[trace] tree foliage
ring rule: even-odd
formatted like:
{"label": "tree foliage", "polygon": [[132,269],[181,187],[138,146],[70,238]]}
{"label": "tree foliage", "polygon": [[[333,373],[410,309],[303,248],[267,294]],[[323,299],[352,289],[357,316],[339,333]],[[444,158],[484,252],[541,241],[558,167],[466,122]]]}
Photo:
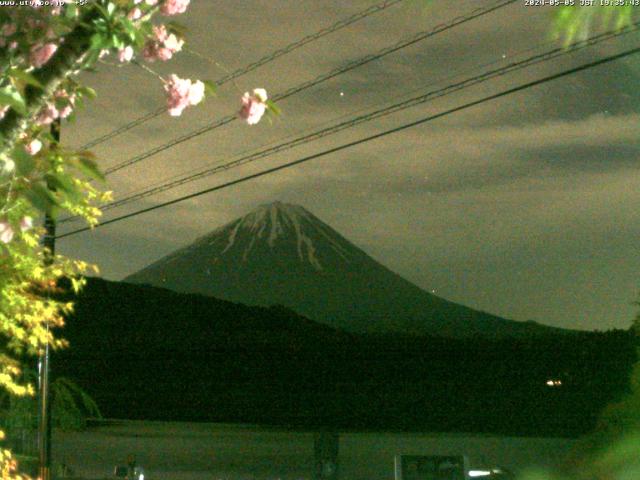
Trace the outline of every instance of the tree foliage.
{"label": "tree foliage", "polygon": [[[47,344],[56,349],[65,346],[65,342],[54,336],[55,328],[63,325],[63,316],[73,310],[73,304],[55,299],[60,278],[70,278],[73,291],[78,291],[84,283],[79,274],[98,270],[82,261],[51,254],[40,244],[45,230],[37,226],[46,214],[56,219],[62,212],[83,217],[90,225],[95,225],[100,215],[99,204],[111,197],[103,188],[103,177],[91,152],[70,150],[59,145],[50,132],[51,124],[61,120],[73,121],[75,111],[86,100],[95,97],[95,92],[80,83],[79,73],[92,70],[107,55],[114,55],[119,62],[130,62],[137,56],[147,61],[167,60],[180,50],[184,42],[182,27],[173,22],[151,23],[156,14],[168,17],[184,12],[190,0],[109,0],[81,1],[63,0],[44,2],[35,0],[18,6],[0,7],[0,385],[12,397],[5,397],[16,419],[30,421],[33,399],[13,398],[33,394],[33,384],[21,369],[21,358],[39,353]],[[97,408],[83,392],[67,380],[57,379],[53,411],[66,412],[57,416],[61,425],[77,424],[78,413],[83,410],[99,415]],[[208,87],[202,82],[172,76],[170,80],[160,77],[167,95],[168,110],[174,113],[201,101]],[[2,478],[18,478],[15,461],[9,450],[1,450],[0,467]]]}
{"label": "tree foliage", "polygon": [[582,6],[578,5],[557,7],[558,11],[556,15],[553,33],[556,38],[562,38],[566,47],[576,40],[584,40],[588,38],[592,30],[599,28],[621,30],[629,26],[632,22],[634,12],[639,7],[635,7],[629,2],[619,6],[602,6],[598,0],[597,4],[589,6]]}

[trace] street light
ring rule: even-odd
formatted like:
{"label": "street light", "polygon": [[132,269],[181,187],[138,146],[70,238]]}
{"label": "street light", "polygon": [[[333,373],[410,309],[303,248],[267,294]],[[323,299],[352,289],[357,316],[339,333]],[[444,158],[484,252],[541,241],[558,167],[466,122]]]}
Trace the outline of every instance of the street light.
{"label": "street light", "polygon": [[[50,347],[48,341],[40,351],[38,361],[38,436],[39,480],[50,480],[51,476],[51,411],[50,388]],[[43,240],[43,246],[48,251],[44,261],[46,266],[53,264],[55,253],[55,239],[56,225],[55,220],[48,212],[45,216],[45,234]],[[56,145],[60,142],[60,119],[56,119],[51,126],[51,133]],[[49,326],[47,322],[46,331],[49,334]],[[53,189],[50,184],[48,189]]]}

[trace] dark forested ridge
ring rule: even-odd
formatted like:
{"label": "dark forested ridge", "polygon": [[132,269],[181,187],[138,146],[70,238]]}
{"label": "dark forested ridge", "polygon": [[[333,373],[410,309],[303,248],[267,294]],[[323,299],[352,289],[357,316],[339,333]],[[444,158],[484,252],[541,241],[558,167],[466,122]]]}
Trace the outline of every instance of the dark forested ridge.
{"label": "dark forested ridge", "polygon": [[[53,373],[74,378],[96,399],[106,417],[137,419],[242,422],[312,426],[500,433],[522,435],[575,435],[592,429],[601,407],[625,393],[636,350],[632,334],[624,331],[580,332],[542,337],[494,340],[479,337],[463,339],[393,335],[355,335],[311,321],[283,307],[250,307],[199,295],[177,293],[157,288],[91,279],[77,300],[76,309],[61,334],[71,342],[70,349],[54,354]],[[547,380],[558,380],[563,384],[549,387]]]}

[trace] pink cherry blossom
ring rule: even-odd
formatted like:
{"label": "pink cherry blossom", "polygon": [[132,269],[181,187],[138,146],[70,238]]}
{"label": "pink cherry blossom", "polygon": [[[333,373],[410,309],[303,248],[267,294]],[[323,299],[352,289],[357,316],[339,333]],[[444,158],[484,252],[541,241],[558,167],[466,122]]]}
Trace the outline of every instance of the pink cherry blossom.
{"label": "pink cherry blossom", "polygon": [[39,139],[34,139],[26,145],[26,151],[31,155],[35,155],[40,151],[42,147],[42,143]]}
{"label": "pink cherry blossom", "polygon": [[6,221],[0,221],[0,242],[7,244],[13,239],[14,233],[13,229],[10,224]]}
{"label": "pink cherry blossom", "polygon": [[28,216],[26,216],[21,219],[20,224],[20,228],[22,232],[24,232],[33,228],[33,221],[32,217]]}
{"label": "pink cherry blossom", "polygon": [[52,43],[47,43],[43,45],[35,45],[31,48],[30,53],[30,62],[34,67],[39,68],[48,62],[58,48],[56,44]]}
{"label": "pink cherry blossom", "polygon": [[193,82],[189,79],[181,79],[173,73],[165,86],[167,94],[168,111],[171,116],[180,116],[185,108],[189,106],[195,105],[203,99],[204,95],[204,84],[199,81]]}
{"label": "pink cherry blossom", "polygon": [[[64,90],[59,90],[54,93],[54,103],[48,103],[41,110],[36,118],[36,123],[39,125],[48,125],[58,118],[67,118],[72,113],[75,103],[76,98],[74,94],[70,95]],[[55,100],[65,99],[66,101],[60,109],[56,106]]]}
{"label": "pink cherry blossom", "polygon": [[164,42],[164,46],[168,49],[173,53],[179,52],[184,44],[183,40],[177,38],[173,33],[168,36]]}
{"label": "pink cherry blossom", "polygon": [[118,60],[123,63],[128,62],[132,60],[134,54],[134,50],[131,46],[127,46],[118,50]]}
{"label": "pink cherry blossom", "polygon": [[59,117],[59,113],[53,104],[46,104],[40,112],[36,118],[36,123],[41,126],[50,124]]}
{"label": "pink cherry blossom", "polygon": [[172,74],[169,81],[165,86],[168,97],[168,111],[171,116],[180,116],[183,110],[189,105],[188,98],[191,81],[188,79],[181,79],[174,74]]}
{"label": "pink cherry blossom", "polygon": [[245,120],[248,125],[253,125],[258,123],[266,111],[266,105],[267,95],[265,89],[254,89],[251,95],[246,91],[241,100],[242,106],[238,116],[242,119]]}
{"label": "pink cherry blossom", "polygon": [[165,47],[158,47],[156,51],[156,57],[157,59],[162,61],[166,61],[172,58],[173,54],[171,50]]}
{"label": "pink cherry blossom", "polygon": [[66,118],[72,113],[73,109],[73,105],[67,105],[61,110],[59,110],[59,118],[63,119]]}
{"label": "pink cherry blossom", "polygon": [[145,59],[151,62],[157,60],[166,61],[172,58],[173,55],[171,50],[162,46],[162,45],[155,42],[148,42],[143,49],[142,54]]}
{"label": "pink cherry blossom", "polygon": [[204,99],[205,93],[205,88],[204,83],[200,81],[195,81],[191,86],[189,92],[188,100],[191,105],[195,105],[199,103]]}
{"label": "pink cherry blossom", "polygon": [[165,0],[160,9],[161,14],[169,16],[184,13],[186,10],[191,0]]}
{"label": "pink cherry blossom", "polygon": [[130,20],[137,20],[141,18],[142,16],[142,12],[138,7],[134,8],[127,14],[127,18]]}
{"label": "pink cherry blossom", "polygon": [[155,25],[152,27],[153,35],[153,39],[160,43],[164,43],[167,39],[169,34],[165,26],[166,25]]}
{"label": "pink cherry blossom", "polygon": [[146,4],[152,6],[156,5],[158,2],[158,0],[146,0]]}
{"label": "pink cherry blossom", "polygon": [[2,35],[6,36],[10,36],[17,32],[17,27],[15,23],[8,23],[2,26]]}
{"label": "pink cherry blossom", "polygon": [[156,43],[148,41],[145,45],[142,51],[142,55],[144,59],[151,62],[156,60],[158,55],[158,48]]}
{"label": "pink cherry blossom", "polygon": [[254,96],[264,103],[267,101],[268,97],[266,90],[262,88],[255,88],[253,91],[253,96]]}
{"label": "pink cherry blossom", "polygon": [[170,35],[164,25],[158,25],[153,27],[153,36],[148,40],[143,49],[142,54],[145,59],[149,61],[161,60],[164,61],[171,59],[173,54],[181,50],[184,43],[185,42],[172,33]]}
{"label": "pink cherry blossom", "polygon": [[75,105],[75,94],[70,95],[64,90],[58,90],[54,95],[54,99],[63,99],[67,101],[65,105],[58,111],[58,116],[63,119],[69,116],[72,112]]}

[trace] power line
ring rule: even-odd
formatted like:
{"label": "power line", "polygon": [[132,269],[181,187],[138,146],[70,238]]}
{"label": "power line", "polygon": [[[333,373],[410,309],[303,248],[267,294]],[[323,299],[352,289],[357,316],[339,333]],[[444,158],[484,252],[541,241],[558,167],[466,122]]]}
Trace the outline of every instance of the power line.
{"label": "power line", "polygon": [[[214,162],[209,164],[208,170],[202,171],[202,167],[193,168],[188,171],[172,175],[147,186],[145,190],[137,190],[138,193],[128,192],[125,194],[131,196],[145,193],[150,189],[165,185],[178,179],[187,178],[187,176],[208,172],[210,168],[214,168],[221,165],[221,162]],[[500,63],[504,63],[504,56],[502,59],[496,60],[469,68],[432,80],[429,84],[435,86],[451,80],[464,74],[478,71],[484,68],[492,66]],[[358,114],[367,111],[367,107],[363,107],[325,121],[320,123],[318,126],[325,126],[344,119],[352,115]],[[509,56],[513,57],[520,55],[536,50],[548,45],[556,44],[556,41],[547,41],[514,53]],[[241,151],[239,154],[243,155],[250,151],[254,152],[259,149],[271,146],[282,142],[274,139],[257,147]],[[102,211],[106,210],[119,206],[120,202],[128,199],[130,197],[126,197],[100,207]],[[403,98],[424,88],[424,85],[402,93]],[[80,218],[79,216],[75,216],[59,221],[64,222]],[[289,134],[282,138],[282,141],[294,137],[294,134]],[[566,48],[573,49],[573,44]],[[305,130],[309,132],[311,128]]]}
{"label": "power line", "polygon": [[232,80],[253,70],[313,41],[314,41],[369,16],[384,10],[404,0],[390,0],[377,5],[372,6],[361,12],[357,13],[346,19],[340,21],[330,27],[325,28],[298,41],[280,49],[247,66],[232,73],[220,80],[224,83]]}
{"label": "power line", "polygon": [[[432,36],[450,29],[456,26],[492,12],[513,3],[518,0],[508,0],[496,3],[492,6],[477,8],[466,15],[456,17],[446,23],[440,24],[428,30],[420,32],[372,54],[362,57],[330,71],[315,78],[293,87],[286,91],[275,96],[275,100],[281,100],[336,76],[347,71],[383,57]],[[206,125],[196,130],[177,138],[166,144],[153,148],[109,168],[105,171],[107,175],[116,171],[143,160],[183,142],[229,123],[237,118],[236,115],[230,115],[210,124]],[[167,187],[161,182],[159,187],[112,202],[103,207],[104,211],[173,187],[179,185],[172,183]],[[77,216],[63,218],[59,223],[63,223],[81,218]],[[212,174],[210,170],[194,174],[199,178]],[[183,178],[175,182],[185,183]],[[497,63],[493,62],[487,65]]]}
{"label": "power line", "polygon": [[[190,194],[156,205],[114,218],[96,225],[98,227],[110,224],[197,197],[282,170],[356,146],[385,136],[393,134],[478,105],[564,77],[635,54],[640,52],[640,46],[596,61],[591,62],[508,89],[482,98],[412,122],[332,148],[253,174]],[[92,227],[85,227],[57,236],[58,239],[93,229]]]}
{"label": "power line", "polygon": [[[275,51],[252,63],[238,69],[219,79],[215,83],[218,87],[258,68],[305,45],[337,31],[350,25],[399,3],[405,0],[388,0],[379,4],[371,6],[366,9],[341,20],[312,34],[310,34]],[[111,139],[166,112],[166,107],[161,107],[126,124],[83,145],[80,150],[88,149]]]}
{"label": "power line", "polygon": [[[566,48],[556,48],[507,65],[438,89],[353,118],[299,137],[290,141],[244,156],[238,159],[160,184],[110,203],[102,207],[103,211],[118,207],[132,202],[212,175],[221,171],[225,171],[280,152],[338,132],[375,119],[433,100],[521,69],[566,55],[633,31],[637,31],[640,26],[640,21],[621,32],[617,31],[606,32],[583,41],[576,42]],[[71,217],[62,221],[64,222],[77,217]]]}
{"label": "power line", "polygon": [[[381,50],[376,53],[365,56],[301,84],[295,86],[273,97],[273,101],[280,101],[317,85],[330,79],[414,44],[425,39],[443,32],[514,3],[519,0],[504,0],[493,6],[479,8],[474,10],[466,16],[459,16],[448,22],[437,26],[430,30],[421,32],[409,38]],[[171,141],[134,156],[105,170],[107,175],[140,162],[177,145],[202,135],[208,132],[225,125],[237,119],[234,113],[174,139]]]}

